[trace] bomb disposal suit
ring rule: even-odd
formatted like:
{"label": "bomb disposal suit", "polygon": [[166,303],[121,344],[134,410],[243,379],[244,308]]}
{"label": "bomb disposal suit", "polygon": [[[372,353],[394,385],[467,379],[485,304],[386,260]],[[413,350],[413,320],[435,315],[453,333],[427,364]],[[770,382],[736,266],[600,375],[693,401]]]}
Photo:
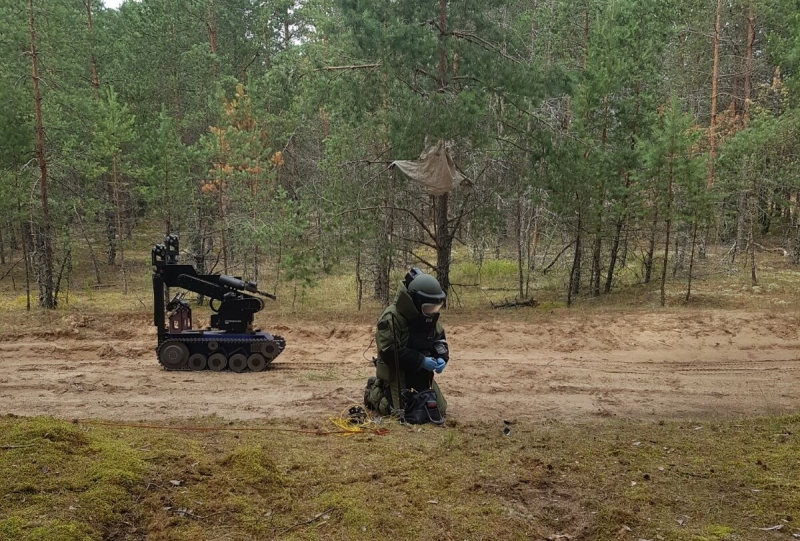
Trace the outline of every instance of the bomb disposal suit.
{"label": "bomb disposal suit", "polygon": [[369,378],[365,392],[365,404],[368,408],[376,410],[382,415],[392,414],[397,407],[406,408],[406,400],[410,393],[433,389],[436,395],[436,403],[441,414],[446,413],[446,402],[434,378],[434,373],[442,373],[449,360],[449,352],[443,327],[439,321],[440,312],[446,296],[437,280],[432,276],[424,273],[413,267],[399,287],[394,303],[389,305],[378,318],[376,333],[378,356],[374,361],[376,368],[376,376]]}

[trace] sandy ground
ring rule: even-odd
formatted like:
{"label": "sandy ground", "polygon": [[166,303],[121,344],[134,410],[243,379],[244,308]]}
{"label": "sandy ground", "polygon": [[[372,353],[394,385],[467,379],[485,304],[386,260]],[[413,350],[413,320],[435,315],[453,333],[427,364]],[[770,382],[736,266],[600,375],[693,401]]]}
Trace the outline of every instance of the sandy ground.
{"label": "sandy ground", "polygon": [[[449,417],[459,420],[585,420],[597,417],[656,419],[730,417],[788,413],[800,411],[800,314],[784,313],[686,310],[670,312],[609,313],[538,315],[529,322],[514,321],[514,315],[489,315],[482,321],[449,322],[443,317],[454,358],[438,380],[449,403]],[[285,336],[288,349],[263,373],[166,372],[157,363],[154,352],[155,332],[143,315],[113,322],[102,316],[69,315],[53,331],[37,332],[5,327],[0,337],[0,413],[27,415],[48,414],[68,419],[157,420],[213,415],[229,419],[300,418],[323,420],[360,401],[365,381],[370,374],[372,325],[343,323],[261,324],[265,330]]]}

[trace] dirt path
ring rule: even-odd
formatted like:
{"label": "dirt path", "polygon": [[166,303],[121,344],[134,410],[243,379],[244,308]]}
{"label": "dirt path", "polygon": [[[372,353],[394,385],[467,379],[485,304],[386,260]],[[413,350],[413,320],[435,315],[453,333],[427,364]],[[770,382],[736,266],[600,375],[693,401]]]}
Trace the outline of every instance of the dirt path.
{"label": "dirt path", "polygon": [[[491,314],[482,322],[445,323],[454,359],[439,379],[449,403],[449,416],[461,420],[572,420],[603,416],[645,419],[697,418],[798,412],[800,400],[800,318],[797,314],[690,310],[680,312],[541,316],[529,323],[511,320],[511,316]],[[372,337],[372,325],[332,323],[269,325],[268,330],[286,337],[288,346],[269,371],[260,373],[164,372],[154,358],[155,333],[143,315],[124,322],[74,315],[65,317],[59,328],[45,334],[5,328],[0,338],[0,413],[122,420],[189,418],[214,414],[231,419],[298,417],[320,420],[339,413],[348,406],[361,401],[362,389],[371,369],[363,355]],[[105,333],[119,329],[114,340],[104,339]]]}

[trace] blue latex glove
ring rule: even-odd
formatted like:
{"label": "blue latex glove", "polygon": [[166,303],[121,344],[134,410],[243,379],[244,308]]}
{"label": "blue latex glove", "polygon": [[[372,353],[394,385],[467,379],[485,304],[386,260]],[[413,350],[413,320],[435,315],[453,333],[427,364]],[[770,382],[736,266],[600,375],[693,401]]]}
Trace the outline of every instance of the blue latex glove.
{"label": "blue latex glove", "polygon": [[434,358],[430,357],[425,357],[422,364],[422,367],[424,370],[431,371],[435,370],[438,365],[436,360]]}
{"label": "blue latex glove", "polygon": [[447,364],[445,360],[441,358],[437,358],[439,359],[436,359],[437,365],[435,369],[435,372],[441,374]]}

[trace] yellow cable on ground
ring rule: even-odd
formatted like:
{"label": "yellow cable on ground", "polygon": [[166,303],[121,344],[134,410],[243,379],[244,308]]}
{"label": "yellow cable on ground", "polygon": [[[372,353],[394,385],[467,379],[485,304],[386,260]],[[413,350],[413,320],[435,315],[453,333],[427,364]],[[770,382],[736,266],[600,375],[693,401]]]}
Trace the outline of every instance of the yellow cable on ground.
{"label": "yellow cable on ground", "polygon": [[[331,422],[339,429],[335,431],[323,430],[310,430],[275,427],[221,427],[179,426],[140,424],[120,422],[109,422],[73,419],[72,423],[80,425],[119,428],[164,430],[179,431],[214,432],[237,431],[276,431],[325,436],[331,435],[348,436],[357,433],[370,431],[377,435],[387,435],[388,429],[380,428],[377,422],[370,420],[366,422],[355,424],[343,414],[339,419],[331,418]],[[341,425],[337,423],[346,423],[346,425]]]}
{"label": "yellow cable on ground", "polygon": [[340,431],[335,434],[345,437],[364,432],[369,431],[379,435],[384,435],[388,433],[388,429],[381,426],[379,422],[370,417],[363,407],[356,405],[347,407],[343,410],[339,417],[332,417],[328,420]]}

